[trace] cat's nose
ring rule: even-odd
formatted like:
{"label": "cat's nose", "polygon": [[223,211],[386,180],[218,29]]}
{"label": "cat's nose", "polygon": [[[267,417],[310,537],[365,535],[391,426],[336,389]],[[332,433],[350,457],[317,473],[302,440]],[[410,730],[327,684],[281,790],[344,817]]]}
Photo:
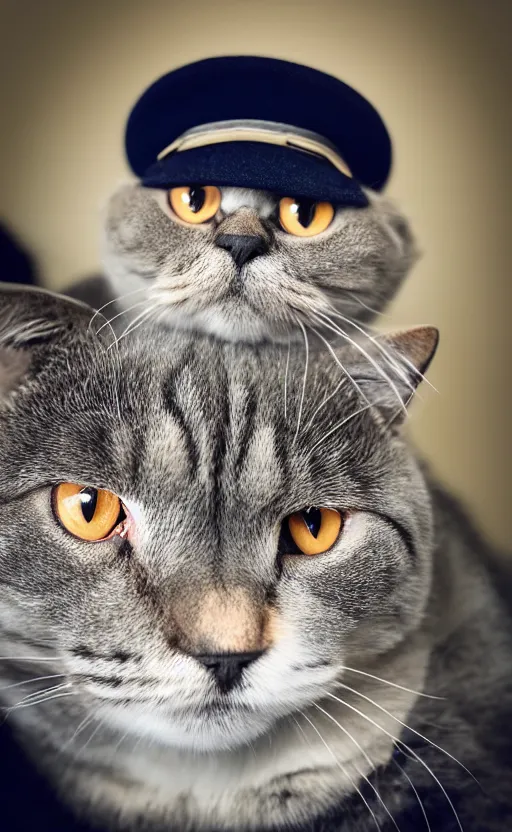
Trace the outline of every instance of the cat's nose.
{"label": "cat's nose", "polygon": [[265,238],[259,235],[220,234],[215,240],[216,245],[228,251],[239,268],[251,260],[268,252],[269,248],[269,243]]}
{"label": "cat's nose", "polygon": [[211,671],[220,689],[223,693],[227,693],[240,681],[243,672],[250,664],[258,659],[265,651],[261,650],[250,652],[209,654],[205,655],[195,655],[194,658]]}

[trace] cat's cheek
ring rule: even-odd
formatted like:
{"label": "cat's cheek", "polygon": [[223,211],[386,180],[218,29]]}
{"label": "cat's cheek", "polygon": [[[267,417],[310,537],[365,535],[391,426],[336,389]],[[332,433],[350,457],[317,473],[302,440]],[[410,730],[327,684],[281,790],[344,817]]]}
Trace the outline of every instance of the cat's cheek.
{"label": "cat's cheek", "polygon": [[168,220],[175,225],[190,229],[192,227],[179,219],[174,213],[169,205],[168,192],[167,190],[159,189],[148,189],[148,193]]}

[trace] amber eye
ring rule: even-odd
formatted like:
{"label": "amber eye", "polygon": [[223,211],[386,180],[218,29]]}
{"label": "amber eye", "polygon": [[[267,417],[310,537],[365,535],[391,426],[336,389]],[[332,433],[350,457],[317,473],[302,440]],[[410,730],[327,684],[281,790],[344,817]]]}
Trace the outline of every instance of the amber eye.
{"label": "amber eye", "polygon": [[293,554],[316,555],[326,552],[337,540],[343,525],[342,515],[334,509],[312,507],[290,515],[283,521],[279,544],[279,554]]}
{"label": "amber eye", "polygon": [[182,220],[188,223],[197,224],[203,223],[213,218],[220,206],[221,202],[221,194],[218,188],[214,186],[180,186],[172,189],[169,193],[169,202],[172,209],[177,216]]}
{"label": "amber eye", "polygon": [[329,202],[314,202],[310,200],[295,199],[290,197],[280,199],[279,208],[279,220],[284,230],[293,235],[307,237],[316,235],[327,229],[331,223],[335,212],[334,208]]}
{"label": "amber eye", "polygon": [[119,497],[107,490],[93,488],[73,483],[62,483],[54,488],[52,493],[54,511],[61,525],[73,535],[87,541],[99,541],[108,538],[126,517],[124,509]]}

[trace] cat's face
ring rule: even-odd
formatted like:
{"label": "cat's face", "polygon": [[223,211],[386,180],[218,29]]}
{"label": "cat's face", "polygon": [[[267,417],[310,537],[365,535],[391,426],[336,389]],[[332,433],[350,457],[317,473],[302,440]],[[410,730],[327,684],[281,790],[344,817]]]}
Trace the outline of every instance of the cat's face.
{"label": "cat's face", "polygon": [[252,341],[286,339],[291,335],[301,337],[301,325],[316,330],[331,326],[347,329],[351,320],[360,323],[371,320],[395,295],[417,254],[408,222],[388,200],[369,191],[367,208],[350,208],[277,197],[264,191],[229,188],[176,188],[169,192],[128,184],[117,190],[108,203],[104,231],[103,258],[107,275],[126,309],[133,305],[132,316],[143,313],[182,327],[210,333],[227,340]]}
{"label": "cat's face", "polygon": [[[284,353],[277,346],[254,350],[201,338],[148,330],[140,340],[127,338],[110,352],[88,327],[92,311],[46,294],[10,292],[0,325],[0,632],[2,656],[33,657],[36,663],[1,663],[4,676],[16,679],[42,674],[37,657],[46,658],[45,672],[61,674],[70,696],[57,704],[64,714],[77,704],[117,729],[176,747],[215,750],[235,747],[273,730],[281,719],[306,709],[336,685],[345,665],[363,667],[399,648],[420,619],[429,587],[430,509],[424,482],[400,434],[385,427],[397,405],[381,378],[361,369],[357,353],[342,354],[370,398],[384,409],[369,408],[327,357],[312,358],[304,388],[304,356]],[[62,482],[88,487],[82,509],[67,508]],[[424,343],[402,342],[411,361],[433,348],[430,334]],[[236,668],[214,666],[217,654],[244,654]],[[14,687],[6,695],[14,705],[21,692]],[[77,719],[69,719],[68,734],[75,730]],[[318,554],[302,554],[310,544]]]}

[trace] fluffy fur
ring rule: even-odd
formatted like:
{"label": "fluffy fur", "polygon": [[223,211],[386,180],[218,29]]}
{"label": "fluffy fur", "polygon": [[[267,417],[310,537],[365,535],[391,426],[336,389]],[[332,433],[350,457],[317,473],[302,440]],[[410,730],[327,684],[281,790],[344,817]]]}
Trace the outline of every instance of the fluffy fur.
{"label": "fluffy fur", "polygon": [[[0,291],[0,593],[1,700],[21,745],[65,806],[88,824],[111,830],[301,830],[357,832],[373,828],[428,829],[424,811],[432,830],[507,830],[511,828],[511,750],[506,728],[511,714],[510,670],[512,659],[509,609],[504,579],[494,579],[491,556],[457,508],[430,483],[402,436],[396,399],[381,377],[349,347],[340,353],[372,407],[324,354],[312,355],[305,378],[303,355],[271,346],[253,349],[187,334],[147,330],[110,348],[90,324],[92,310],[46,293]],[[60,527],[52,513],[51,486],[64,480],[108,488],[121,496],[132,518],[128,537],[92,544],[75,539]],[[282,518],[312,504],[346,511],[346,526],[332,549],[318,557],[278,556]],[[263,655],[244,671],[241,684],[225,694],[194,655],[202,652],[263,649]],[[405,401],[418,376],[408,369],[425,367],[434,346],[432,331],[418,330],[387,342],[406,372],[399,392]],[[31,828],[30,807],[6,788],[2,797],[3,810]],[[71,828],[62,820],[52,822],[52,831]]]}
{"label": "fluffy fur", "polygon": [[[368,208],[338,208],[329,228],[315,237],[303,238],[288,234],[278,225],[278,198],[264,191],[223,188],[220,210],[212,221],[194,226],[177,219],[169,207],[166,192],[128,183],[117,190],[108,203],[103,234],[103,262],[111,290],[126,312],[131,309],[132,318],[141,313],[179,327],[192,329],[235,341],[286,340],[290,337],[301,337],[301,325],[322,330],[330,323],[346,328],[372,320],[395,295],[416,257],[416,249],[408,221],[390,201],[375,193],[368,191]],[[239,268],[230,253],[215,243],[223,235],[259,235],[265,239],[270,249]],[[330,316],[331,322],[321,319],[320,314]]]}

